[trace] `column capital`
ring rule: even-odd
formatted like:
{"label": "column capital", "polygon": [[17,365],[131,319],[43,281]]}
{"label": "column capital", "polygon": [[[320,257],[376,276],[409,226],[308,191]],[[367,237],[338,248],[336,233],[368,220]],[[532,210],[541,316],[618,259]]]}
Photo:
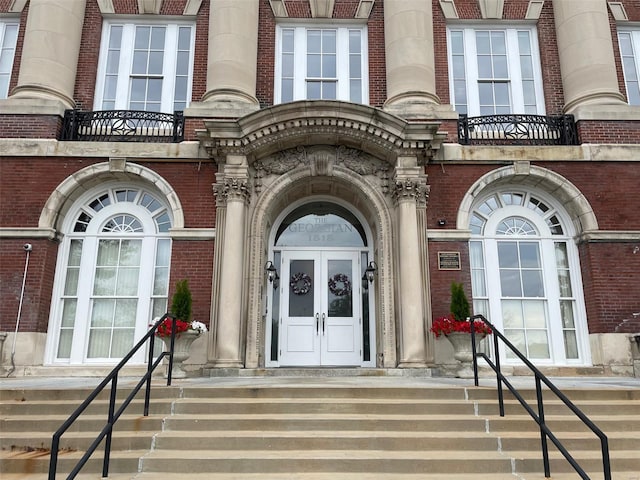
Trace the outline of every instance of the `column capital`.
{"label": "column capital", "polygon": [[392,198],[398,203],[409,201],[415,202],[419,206],[425,207],[428,201],[430,190],[430,186],[426,184],[426,179],[422,178],[406,178],[402,179],[396,178],[392,187],[391,192]]}
{"label": "column capital", "polygon": [[245,204],[250,197],[250,193],[247,177],[236,177],[226,176],[213,185],[213,190],[216,197],[218,206],[225,206],[230,201],[241,201]]}

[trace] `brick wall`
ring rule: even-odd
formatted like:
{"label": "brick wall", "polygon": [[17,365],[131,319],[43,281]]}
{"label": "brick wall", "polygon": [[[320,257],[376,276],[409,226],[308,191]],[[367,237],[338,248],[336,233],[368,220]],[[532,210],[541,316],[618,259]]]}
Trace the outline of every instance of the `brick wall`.
{"label": "brick wall", "polygon": [[619,332],[636,333],[640,331],[640,318],[633,318],[632,313],[640,311],[638,300],[640,299],[640,282],[638,282],[638,272],[640,272],[640,252],[634,254],[634,248],[638,247],[638,242],[630,243],[587,243],[579,245],[582,269],[585,302],[590,333],[602,333]]}
{"label": "brick wall", "polygon": [[0,331],[9,332],[15,331],[26,260],[26,254],[22,246],[27,242],[33,244],[33,249],[30,253],[20,320],[19,332],[47,332],[52,288],[58,248],[57,243],[48,240],[36,239],[25,240],[0,238],[0,249],[2,256],[0,263],[0,299]]}
{"label": "brick wall", "polygon": [[57,139],[62,127],[62,117],[57,116],[29,115],[0,115],[0,138],[30,138]]}
{"label": "brick wall", "polygon": [[[469,251],[467,242],[451,242],[429,241],[428,246],[429,250],[430,284],[432,314],[434,319],[446,315],[450,313],[451,287],[451,282],[463,283],[464,289],[470,304],[472,299],[471,290],[471,281],[469,261]],[[461,270],[438,270],[438,252],[452,252],[460,252]]]}

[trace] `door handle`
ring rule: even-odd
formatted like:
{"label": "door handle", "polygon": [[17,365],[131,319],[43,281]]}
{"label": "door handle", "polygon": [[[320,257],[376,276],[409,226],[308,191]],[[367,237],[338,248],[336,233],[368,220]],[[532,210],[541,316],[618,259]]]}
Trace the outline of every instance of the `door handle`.
{"label": "door handle", "polygon": [[323,337],[325,333],[325,314],[323,311],[322,318],[322,327]]}
{"label": "door handle", "polygon": [[320,314],[316,313],[316,335],[318,335],[319,331],[319,315]]}

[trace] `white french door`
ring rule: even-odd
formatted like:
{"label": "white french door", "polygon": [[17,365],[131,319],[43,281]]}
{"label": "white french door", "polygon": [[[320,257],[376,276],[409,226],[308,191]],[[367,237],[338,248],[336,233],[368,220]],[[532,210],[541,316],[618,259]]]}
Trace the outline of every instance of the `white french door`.
{"label": "white french door", "polygon": [[281,291],[282,312],[279,344],[281,348],[279,357],[281,366],[360,366],[362,362],[362,333],[360,307],[360,253],[351,251],[283,251],[281,268],[283,281]]}

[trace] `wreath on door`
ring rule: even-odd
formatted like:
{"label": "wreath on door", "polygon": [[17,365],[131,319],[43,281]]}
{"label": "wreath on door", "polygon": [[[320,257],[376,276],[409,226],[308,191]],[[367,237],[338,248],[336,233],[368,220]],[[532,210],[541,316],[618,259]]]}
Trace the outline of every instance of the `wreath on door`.
{"label": "wreath on door", "polygon": [[[348,276],[344,274],[337,274],[328,279],[328,286],[331,293],[337,297],[341,297],[350,294],[351,290],[351,283]],[[343,285],[340,287],[337,285],[341,283]]]}
{"label": "wreath on door", "polygon": [[305,273],[299,272],[291,276],[290,285],[291,289],[294,294],[299,295],[303,295],[307,294],[310,290],[312,283],[311,278]]}

